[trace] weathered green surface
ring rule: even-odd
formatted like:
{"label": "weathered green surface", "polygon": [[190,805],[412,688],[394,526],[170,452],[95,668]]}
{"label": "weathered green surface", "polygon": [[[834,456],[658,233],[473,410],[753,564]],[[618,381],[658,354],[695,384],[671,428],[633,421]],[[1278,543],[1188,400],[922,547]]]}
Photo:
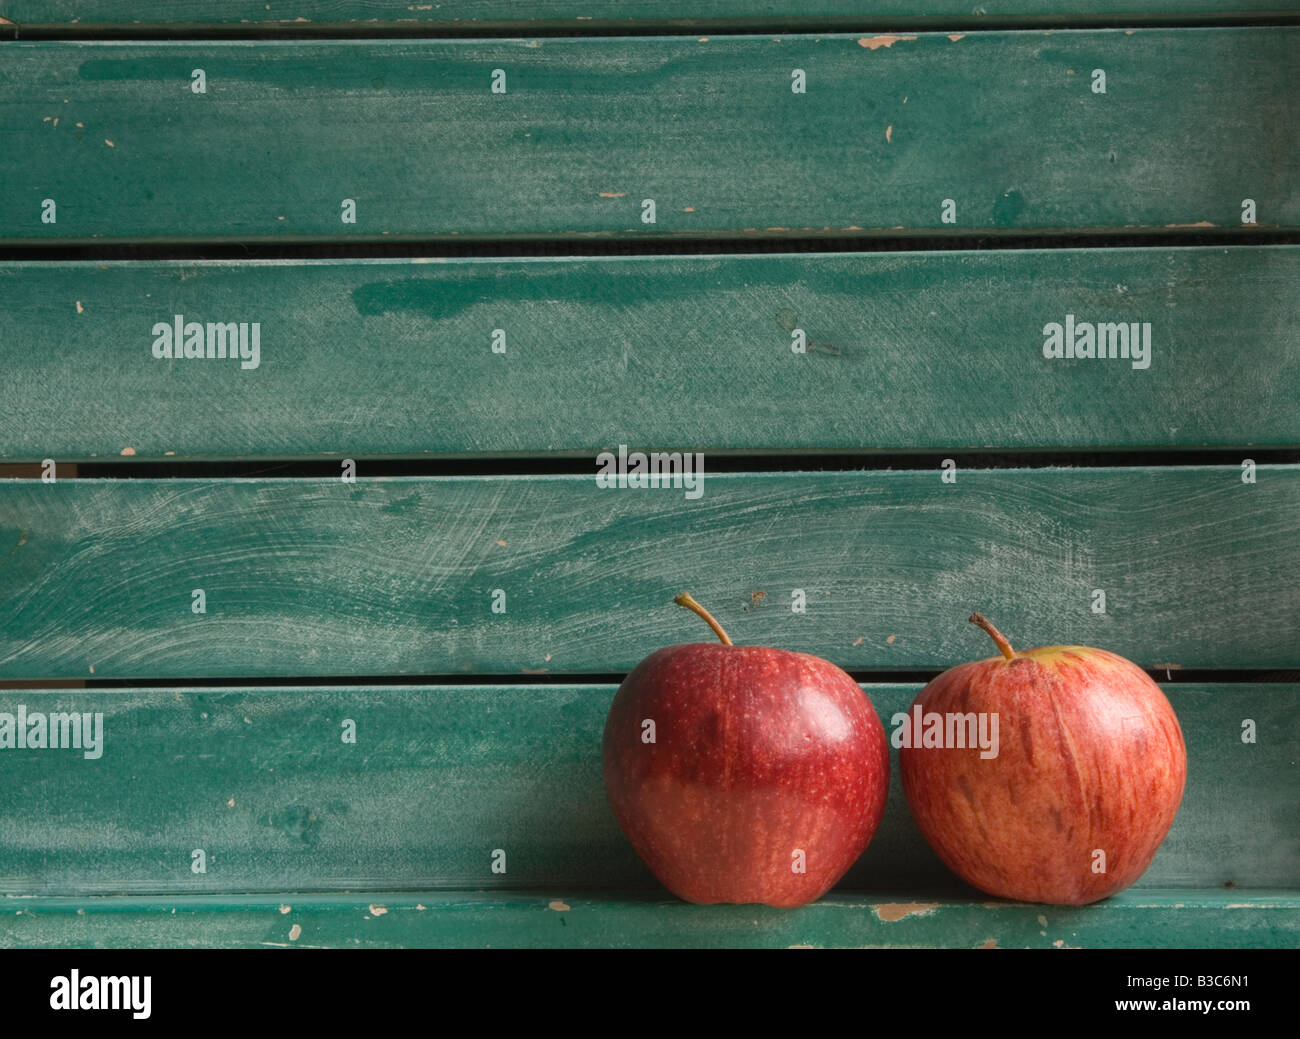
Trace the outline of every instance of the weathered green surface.
{"label": "weathered green surface", "polygon": [[[784,450],[1257,446],[1300,445],[1300,248],[1280,247],[657,257],[549,260],[170,262],[31,262],[0,265],[0,368],[0,458],[306,457],[549,452],[593,455],[622,441],[640,449]],[[1045,358],[1043,326],[1071,315],[1080,323],[1150,323],[1150,355],[1143,360]],[[259,322],[257,360],[155,357],[155,324],[173,325],[178,314],[188,323]],[[807,353],[793,351],[795,329],[807,336]],[[505,332],[504,354],[492,350],[495,329]]]}
{"label": "weathered green surface", "polygon": [[[9,42],[0,65],[0,237],[12,241],[119,239],[565,235],[798,235],[1097,228],[1243,227],[1243,199],[1255,201],[1258,226],[1300,226],[1300,194],[1294,174],[1300,139],[1295,120],[1300,27],[889,35],[762,36],[195,43]],[[194,69],[206,73],[207,94],[191,92]],[[794,69],[807,73],[807,93],[792,92]],[[341,223],[347,198],[357,203],[356,224]],[[1106,94],[1093,93],[1093,69],[1106,73]],[[45,199],[55,201],[57,223],[42,222]],[[491,92],[496,69],[504,71],[507,93]],[[642,222],[646,199],[656,202],[655,224]],[[953,223],[943,221],[944,200],[955,202]]]}
{"label": "weathered green surface", "polygon": [[[956,483],[944,483],[940,470],[706,475],[699,499],[673,488],[602,488],[589,476],[202,480],[0,480],[0,678],[106,678],[622,672],[661,645],[712,637],[702,623],[670,602],[686,588],[717,613],[737,641],[809,651],[849,668],[943,668],[993,651],[986,638],[965,621],[979,607],[1018,644],[1070,643],[1102,645],[1147,667],[1291,668],[1300,662],[1300,465],[1268,465],[1247,485],[1237,466],[957,471]],[[206,613],[194,613],[196,588],[206,593]],[[1105,593],[1105,614],[1093,612],[1097,589]]]}
{"label": "weathered green surface", "polygon": [[21,26],[223,25],[278,25],[305,32],[325,25],[364,29],[376,26],[427,26],[434,30],[462,27],[515,27],[525,32],[529,25],[568,27],[576,32],[607,25],[684,27],[693,25],[836,24],[860,27],[907,19],[907,24],[935,20],[947,25],[978,26],[1027,19],[1074,24],[1120,16],[1185,20],[1196,17],[1295,13],[1290,0],[1069,0],[988,0],[974,7],[969,0],[818,0],[807,2],[789,0],[455,0],[423,4],[391,0],[302,0],[267,4],[259,0],[0,0],[0,16]]}
{"label": "weathered green surface", "polygon": [[759,906],[694,906],[644,895],[596,897],[468,892],[358,896],[319,896],[145,899],[141,898],[15,900],[0,916],[0,946],[108,948],[130,947],[541,947],[545,948],[734,947],[796,948],[852,947],[1061,948],[1098,946],[1120,948],[1296,948],[1300,943],[1300,899],[1294,892],[1234,893],[1132,890],[1082,909],[941,899],[921,901],[910,892],[895,896],[833,895],[806,907],[787,911]]}
{"label": "weathered green surface", "polygon": [[[658,888],[617,827],[605,800],[600,761],[601,735],[614,686],[542,686],[0,691],[1,712],[103,714],[101,756],[86,760],[84,748],[0,751],[0,787],[7,795],[0,821],[0,893],[54,895],[526,888],[569,891]],[[1295,799],[1300,738],[1294,723],[1300,686],[1244,685],[1166,685],[1188,743],[1189,777],[1183,805],[1165,845],[1140,884],[1152,887],[1300,888],[1300,810]],[[842,882],[840,889],[969,893],[934,856],[912,823],[899,780],[896,749],[886,818],[867,852]],[[864,686],[888,733],[921,686]],[[495,850],[505,851],[506,874],[491,870]],[[1241,742],[1246,718],[1255,722],[1255,743]],[[355,723],[356,743],[343,743],[345,718]],[[194,850],[205,854],[206,873],[192,872]]]}

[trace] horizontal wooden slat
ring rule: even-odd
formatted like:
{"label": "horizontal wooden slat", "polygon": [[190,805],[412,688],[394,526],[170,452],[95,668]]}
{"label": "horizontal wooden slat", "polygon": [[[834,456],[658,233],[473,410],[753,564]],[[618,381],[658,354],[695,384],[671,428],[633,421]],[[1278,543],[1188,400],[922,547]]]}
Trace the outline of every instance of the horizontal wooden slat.
{"label": "horizontal wooden slat", "polygon": [[[675,593],[688,589],[715,611],[738,641],[810,651],[849,668],[941,668],[991,652],[987,640],[965,620],[981,608],[1020,646],[1048,643],[1100,644],[1147,667],[1295,668],[1300,641],[1300,465],[1268,465],[1248,485],[1237,466],[961,471],[947,484],[939,470],[706,475],[699,499],[678,488],[601,488],[592,476],[329,479],[0,481],[0,678],[226,677],[625,671],[656,647],[709,636],[701,622],[670,603]],[[206,613],[195,614],[195,589],[204,591]]]}
{"label": "horizontal wooden slat", "polygon": [[937,898],[920,902],[907,893],[894,896],[837,894],[795,911],[756,906],[694,906],[644,895],[608,896],[470,892],[357,896],[288,895],[284,897],[176,898],[41,899],[16,901],[0,929],[0,946],[74,948],[384,947],[495,948],[870,947],[925,948],[1295,948],[1300,941],[1300,897],[1292,892],[1251,893],[1130,890],[1103,902],[1077,909]]}
{"label": "horizontal wooden slat", "polygon": [[[0,784],[9,793],[0,823],[0,894],[78,894],[490,888],[607,889],[657,887],[624,839],[606,803],[601,774],[601,738],[613,685],[0,691],[0,712],[102,714],[102,737],[88,760],[79,749],[0,751]],[[1295,798],[1300,738],[1295,722],[1300,685],[1166,685],[1184,731],[1190,764],[1186,795],[1173,829],[1140,885],[1158,887],[1300,888],[1300,811]],[[867,852],[841,883],[841,889],[968,893],[931,852],[910,820],[894,750],[886,818]],[[864,686],[888,733],[895,713],[906,711],[920,686]],[[1242,743],[1243,719],[1254,721],[1255,743]],[[345,718],[355,723],[356,744],[342,742]],[[493,852],[505,851],[506,874],[493,872]],[[205,854],[206,873],[191,871],[196,848]]]}
{"label": "horizontal wooden slat", "polygon": [[[1300,226],[1300,195],[1292,174],[1298,152],[1292,70],[1300,60],[1300,28],[1266,28],[765,36],[191,43],[10,42],[0,63],[0,184],[0,236],[11,241],[372,236],[851,234],[1011,229],[1220,227],[1243,230],[1243,199],[1253,199],[1257,226]],[[807,73],[807,93],[792,92],[794,70]],[[191,91],[195,68],[207,76],[204,95]],[[1094,68],[1106,73],[1106,93],[1093,93]],[[504,72],[506,93],[492,93],[494,69]],[[342,223],[347,199],[356,201],[356,223]],[[655,202],[655,224],[642,222],[646,199]]]}
{"label": "horizontal wooden slat", "polygon": [[[1274,247],[658,257],[546,260],[13,263],[0,265],[6,307],[0,313],[0,459],[297,457],[549,452],[594,454],[607,448],[795,450],[1287,446],[1300,444],[1300,248]],[[1045,358],[1043,328],[1076,322],[1150,323],[1150,353],[1142,360]],[[155,357],[156,324],[173,330],[177,314],[187,323],[250,324],[248,359]],[[806,354],[792,350],[796,328],[809,340]],[[257,357],[251,354],[251,322],[260,324]],[[504,354],[492,350],[496,329],[504,332]]]}
{"label": "horizontal wooden slat", "polygon": [[940,19],[944,24],[985,26],[1006,20],[1083,21],[1121,16],[1175,20],[1209,16],[1282,14],[1291,9],[1285,0],[1069,0],[991,0],[974,8],[968,0],[875,0],[864,6],[860,0],[767,0],[761,4],[750,0],[440,0],[436,3],[411,3],[406,0],[301,0],[297,4],[257,0],[0,0],[0,19],[27,26],[223,25],[278,25],[305,32],[324,25],[363,29],[378,25],[424,25],[436,29],[509,26],[525,30],[531,25],[565,26],[578,30],[612,24],[684,27],[695,25],[793,23],[868,25],[905,17],[909,23]]}

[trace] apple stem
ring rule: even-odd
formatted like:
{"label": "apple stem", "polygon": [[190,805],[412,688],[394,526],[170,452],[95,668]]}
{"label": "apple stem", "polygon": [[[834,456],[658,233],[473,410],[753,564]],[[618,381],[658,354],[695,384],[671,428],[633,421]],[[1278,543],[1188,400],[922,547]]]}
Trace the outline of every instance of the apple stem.
{"label": "apple stem", "polygon": [[674,603],[690,610],[706,621],[724,645],[733,645],[732,641],[724,630],[707,610],[703,607],[688,593],[681,593],[674,598]]}
{"label": "apple stem", "polygon": [[969,618],[970,622],[977,625],[991,637],[1005,658],[1010,660],[1015,658],[1015,654],[1009,642],[993,624],[979,612],[975,612]]}

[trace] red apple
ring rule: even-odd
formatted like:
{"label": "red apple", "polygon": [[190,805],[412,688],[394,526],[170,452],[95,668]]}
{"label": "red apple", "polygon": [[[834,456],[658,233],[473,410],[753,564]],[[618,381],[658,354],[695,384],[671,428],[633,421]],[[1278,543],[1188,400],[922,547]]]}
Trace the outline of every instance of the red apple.
{"label": "red apple", "polygon": [[[1181,729],[1170,703],[1155,682],[1131,661],[1101,649],[1076,646],[1047,646],[1019,652],[978,612],[969,619],[991,635],[1003,655],[957,666],[931,681],[914,701],[900,761],[904,791],[920,831],[947,866],[973,886],[996,897],[1075,906],[1105,898],[1129,886],[1147,869],[1176,816],[1186,781],[1186,753]],[[964,746],[924,746],[914,723],[919,710],[922,720],[938,715],[953,740],[965,728]],[[997,733],[996,757],[970,742],[970,718],[987,719],[986,732]],[[945,724],[953,716],[963,716],[963,724]]]}
{"label": "red apple", "polygon": [[722,642],[673,645],[651,654],[630,672],[615,695],[605,726],[603,745],[604,782],[614,814],[635,850],[667,889],[692,903],[759,903],[789,908],[811,902],[829,890],[861,855],[879,825],[886,801],[889,761],[884,729],[863,690],[843,671],[824,659],[797,652],[733,644],[715,620],[687,594],[674,600],[705,618]]}

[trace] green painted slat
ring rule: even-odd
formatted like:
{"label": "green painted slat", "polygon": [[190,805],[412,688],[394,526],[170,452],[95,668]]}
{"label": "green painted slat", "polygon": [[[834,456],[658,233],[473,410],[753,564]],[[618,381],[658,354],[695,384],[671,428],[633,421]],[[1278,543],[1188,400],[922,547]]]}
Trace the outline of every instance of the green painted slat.
{"label": "green painted slat", "polygon": [[[614,686],[549,686],[77,690],[0,692],[2,713],[103,715],[92,760],[78,749],[0,751],[0,787],[8,792],[0,823],[0,894],[78,894],[516,888],[587,890],[658,888],[619,830],[605,800],[600,761],[601,735]],[[1295,799],[1300,738],[1295,721],[1300,685],[1167,685],[1187,740],[1190,768],[1185,798],[1173,830],[1141,883],[1142,887],[1300,888],[1300,810]],[[915,829],[903,795],[895,749],[886,818],[867,852],[841,883],[840,889],[969,893],[939,862]],[[864,687],[890,733],[895,713],[907,710],[920,685]],[[1242,721],[1254,720],[1256,743],[1242,743]],[[355,722],[356,744],[342,742],[343,720]],[[506,874],[491,871],[496,849],[506,852]],[[206,873],[193,873],[194,851],[204,852]]]}
{"label": "green painted slat", "polygon": [[1072,0],[988,0],[973,8],[969,0],[874,0],[867,6],[859,0],[612,0],[440,0],[436,3],[412,3],[405,0],[301,0],[291,3],[256,0],[8,0],[0,0],[0,22],[6,20],[25,26],[223,25],[282,25],[303,32],[325,25],[364,28],[376,25],[421,25],[436,29],[541,25],[569,27],[576,31],[607,25],[686,27],[695,25],[834,24],[865,26],[906,19],[908,23],[936,20],[948,25],[985,26],[1010,21],[1074,22],[1127,16],[1176,20],[1198,17],[1295,13],[1289,0]]}
{"label": "green painted slat", "polygon": [[757,906],[696,906],[644,896],[555,898],[535,894],[439,893],[372,896],[297,896],[212,899],[198,897],[167,899],[117,898],[82,901],[59,899],[15,900],[0,922],[0,946],[94,948],[322,947],[599,948],[759,947],[1148,948],[1296,948],[1300,943],[1300,899],[1294,892],[1234,893],[1131,891],[1080,909],[951,900],[918,901],[908,893],[890,901],[877,896],[833,896],[793,911]]}
{"label": "green painted slat", "polygon": [[[670,600],[686,588],[715,611],[738,641],[809,651],[849,668],[943,668],[989,651],[987,642],[965,619],[981,608],[1018,644],[1099,644],[1151,668],[1292,668],[1300,661],[1300,465],[1265,465],[1248,485],[1237,466],[958,471],[952,484],[938,470],[706,475],[696,500],[685,489],[600,487],[591,476],[330,479],[0,480],[0,678],[84,678],[483,674],[623,672],[660,645],[704,638],[708,630]],[[205,592],[206,613],[195,614],[194,589]]]}
{"label": "green painted slat", "polygon": [[[1300,227],[1295,66],[1300,63],[1300,27],[923,34],[912,37],[840,35],[357,41],[10,42],[1,65],[0,237],[13,241],[212,237],[609,235],[633,236],[915,233],[1002,229],[1242,227],[1244,199],[1254,200],[1258,226]],[[194,69],[206,73],[207,94],[191,92]],[[1093,68],[1106,72],[1106,94],[1093,93]],[[806,94],[791,91],[796,69],[809,77]],[[342,223],[348,198],[357,202],[357,223]],[[497,69],[505,74],[506,93],[491,93]],[[647,199],[655,201],[655,224],[642,222]],[[956,204],[952,223],[944,222],[945,199]]]}
{"label": "green painted slat", "polygon": [[[546,452],[594,455],[623,441],[642,449],[791,450],[1288,446],[1300,443],[1300,248],[1277,247],[1212,248],[412,261],[25,262],[0,265],[5,306],[0,318],[0,457],[26,461],[129,455],[144,458],[360,456]],[[1046,358],[1043,328],[1071,316],[1081,323],[1151,324],[1149,353],[1143,360]],[[177,314],[188,322],[250,325],[247,359],[155,357],[155,325],[173,329]],[[810,340],[804,355],[793,351],[796,328]],[[504,354],[491,348],[495,329],[505,332]],[[259,325],[258,353],[252,357],[252,322]]]}

